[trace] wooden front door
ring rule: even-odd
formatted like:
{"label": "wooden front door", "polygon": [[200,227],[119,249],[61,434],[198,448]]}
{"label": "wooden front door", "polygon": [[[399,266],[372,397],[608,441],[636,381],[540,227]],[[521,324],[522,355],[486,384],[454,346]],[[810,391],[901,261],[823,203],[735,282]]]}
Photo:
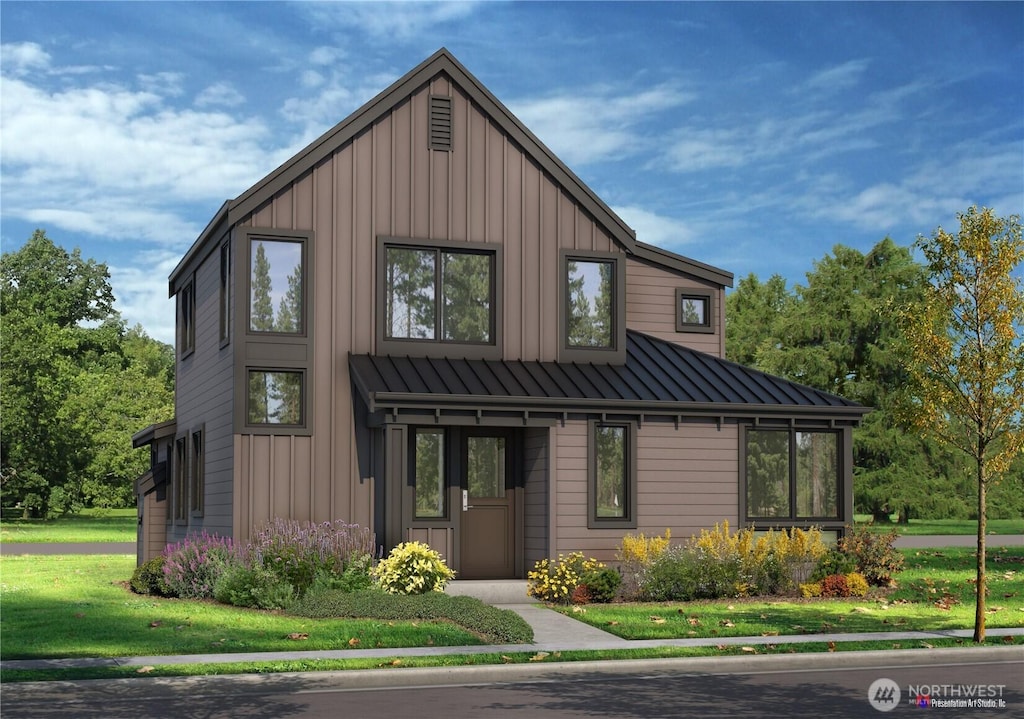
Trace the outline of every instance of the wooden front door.
{"label": "wooden front door", "polygon": [[460,579],[485,579],[514,578],[516,569],[516,484],[513,474],[513,432],[506,430],[474,430],[463,433],[461,444],[462,490],[462,509],[460,527]]}

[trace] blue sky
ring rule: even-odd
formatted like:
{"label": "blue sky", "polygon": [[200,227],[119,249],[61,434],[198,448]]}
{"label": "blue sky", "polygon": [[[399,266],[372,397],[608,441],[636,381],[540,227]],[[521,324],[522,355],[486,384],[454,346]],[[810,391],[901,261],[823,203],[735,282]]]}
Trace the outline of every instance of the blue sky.
{"label": "blue sky", "polygon": [[330,3],[4,2],[0,4],[0,158],[0,241],[3,251],[15,250],[40,226],[58,243],[108,264],[122,316],[162,341],[173,341],[173,303],[166,298],[166,277],[224,200],[237,195],[443,45],[447,48],[648,242],[744,276],[781,274],[794,284],[838,242],[865,251],[887,235],[903,246],[940,226],[956,229],[956,212],[978,203],[1006,216],[1024,210],[1024,3]]}

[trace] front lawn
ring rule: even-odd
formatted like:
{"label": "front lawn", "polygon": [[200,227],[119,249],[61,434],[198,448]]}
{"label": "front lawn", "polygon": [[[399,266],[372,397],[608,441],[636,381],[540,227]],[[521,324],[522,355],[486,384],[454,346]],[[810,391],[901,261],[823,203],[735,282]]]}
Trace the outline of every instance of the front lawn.
{"label": "front lawn", "polygon": [[5,511],[0,527],[0,542],[12,543],[136,542],[137,512],[135,508],[123,509],[87,509],[78,514],[54,519],[23,519],[18,516],[11,516]]}
{"label": "front lawn", "polygon": [[[966,547],[937,550],[902,550],[907,562],[897,577],[898,589],[873,592],[873,596],[857,599],[758,598],[676,603],[592,604],[581,607],[562,607],[558,611],[626,639],[654,639],[768,636],[830,632],[934,631],[972,628],[974,620],[974,551]],[[987,627],[1018,627],[1024,624],[1024,548],[989,548],[987,555],[989,597]]]}
{"label": "front lawn", "polygon": [[[921,535],[977,535],[977,521],[965,519],[910,519],[907,525],[896,524],[896,514],[892,518],[892,523],[872,523],[870,515],[855,515],[855,525],[868,527],[871,531],[886,532],[894,530],[900,535],[916,536]],[[1024,535],[1024,517],[1014,519],[988,519],[986,523],[987,535]]]}

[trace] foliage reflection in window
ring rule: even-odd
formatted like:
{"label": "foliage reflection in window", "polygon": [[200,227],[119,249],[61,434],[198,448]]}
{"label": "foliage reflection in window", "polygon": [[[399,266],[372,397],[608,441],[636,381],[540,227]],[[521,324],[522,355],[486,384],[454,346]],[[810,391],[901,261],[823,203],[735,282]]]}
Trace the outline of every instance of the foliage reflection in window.
{"label": "foliage reflection in window", "polygon": [[470,497],[479,498],[500,498],[505,496],[506,471],[505,437],[481,437],[469,436],[467,440],[467,461],[468,489]]}
{"label": "foliage reflection in window", "polygon": [[838,489],[840,480],[838,432],[793,432],[781,430],[749,430],[746,434],[746,487],[747,517],[754,519],[777,518],[839,518]]}
{"label": "foliage reflection in window", "polygon": [[747,516],[760,518],[783,517],[789,516],[789,433],[784,431],[749,431],[747,435],[746,458],[747,500]]}
{"label": "foliage reflection in window", "polygon": [[442,518],[446,516],[445,495],[445,469],[444,458],[445,434],[443,429],[417,429],[415,433],[415,513],[417,518]]}
{"label": "foliage reflection in window", "polygon": [[250,332],[302,333],[304,329],[302,243],[293,241],[258,239],[252,239],[250,247],[251,266],[250,287]]}
{"label": "foliage reflection in window", "polygon": [[828,433],[796,432],[796,487],[797,515],[804,517],[834,517],[838,515],[837,495],[838,459],[837,434]]}
{"label": "foliage reflection in window", "polygon": [[492,304],[494,276],[493,253],[470,252],[424,248],[390,246],[385,248],[385,334],[388,339],[430,340],[457,343],[491,343],[493,322]]}
{"label": "foliage reflection in window", "polygon": [[569,347],[598,348],[614,348],[615,329],[614,325],[614,263],[609,261],[590,261],[568,258],[566,267],[567,307],[567,343]]}
{"label": "foliage reflection in window", "polygon": [[628,467],[627,469],[626,447],[627,427],[611,425],[595,425],[596,474],[596,518],[626,518],[626,512]]}
{"label": "foliage reflection in window", "polygon": [[293,371],[273,371],[251,370],[248,375],[247,420],[249,424],[301,425],[303,421],[303,376],[301,372]]}

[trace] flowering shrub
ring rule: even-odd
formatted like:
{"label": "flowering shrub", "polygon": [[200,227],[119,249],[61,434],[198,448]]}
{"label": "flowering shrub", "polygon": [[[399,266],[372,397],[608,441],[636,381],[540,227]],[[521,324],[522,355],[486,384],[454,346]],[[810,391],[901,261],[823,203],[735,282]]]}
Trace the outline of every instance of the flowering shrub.
{"label": "flowering shrub", "polygon": [[173,596],[200,599],[212,598],[216,580],[227,568],[238,564],[239,560],[231,539],[209,534],[204,530],[201,534],[188,536],[184,540],[166,547],[163,553],[164,558],[163,569],[165,583]]}
{"label": "flowering shrub", "polygon": [[397,545],[371,572],[378,585],[388,593],[397,594],[420,594],[431,591],[443,591],[445,584],[455,576],[455,572],[449,568],[438,552],[421,542],[413,541]]}
{"label": "flowering shrub", "polygon": [[670,530],[666,528],[664,536],[646,537],[642,532],[638,535],[626,534],[623,538],[615,556],[621,569],[621,576],[623,587],[623,593],[626,597],[633,598],[639,594],[640,587],[644,584],[647,572],[654,561],[669,547],[671,534]]}
{"label": "flowering shrub", "polygon": [[574,552],[566,556],[560,554],[554,564],[547,558],[540,560],[535,564],[534,569],[527,574],[528,583],[527,594],[535,597],[542,601],[558,603],[568,603],[585,575],[591,572],[605,568],[604,564],[592,558],[586,559],[581,552]]}
{"label": "flowering shrub", "polygon": [[893,575],[903,567],[904,557],[894,546],[898,535],[895,530],[882,534],[873,533],[864,527],[857,527],[839,539],[839,548],[844,552],[856,560],[857,570],[872,586],[889,586],[894,584]]}

